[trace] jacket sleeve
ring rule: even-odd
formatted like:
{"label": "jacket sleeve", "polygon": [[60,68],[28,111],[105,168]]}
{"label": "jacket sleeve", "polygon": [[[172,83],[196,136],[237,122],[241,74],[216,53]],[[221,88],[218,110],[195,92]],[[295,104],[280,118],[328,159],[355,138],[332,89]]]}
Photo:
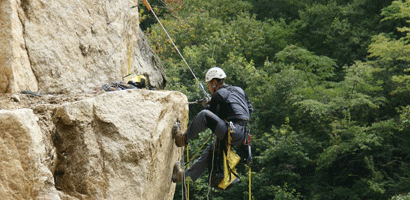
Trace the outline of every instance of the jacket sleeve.
{"label": "jacket sleeve", "polygon": [[209,108],[210,111],[219,116],[219,112],[221,104],[226,101],[229,94],[227,90],[225,88],[221,88],[213,94],[211,100]]}
{"label": "jacket sleeve", "polygon": [[210,110],[212,113],[217,114],[218,100],[217,93],[214,93],[212,96],[211,100],[209,104],[209,106],[207,106],[208,110]]}

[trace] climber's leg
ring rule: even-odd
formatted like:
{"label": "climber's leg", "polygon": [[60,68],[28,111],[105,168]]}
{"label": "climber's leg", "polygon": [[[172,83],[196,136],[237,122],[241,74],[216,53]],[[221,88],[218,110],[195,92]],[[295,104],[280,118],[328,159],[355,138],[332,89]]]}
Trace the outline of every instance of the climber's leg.
{"label": "climber's leg", "polygon": [[187,135],[187,140],[194,139],[199,133],[203,131],[207,128],[210,128],[211,130],[218,138],[223,139],[225,135],[227,132],[227,127],[225,121],[221,119],[216,115],[210,111],[208,110],[202,110],[202,111],[197,114],[197,115],[193,120],[193,121],[188,128],[185,134]]}
{"label": "climber's leg", "polygon": [[205,149],[203,153],[187,171],[186,169],[185,175],[190,177],[194,182],[200,177],[202,176],[202,175],[207,169],[209,165],[208,163],[210,159],[209,160],[209,156],[213,157],[212,156],[214,145],[214,143],[213,143]]}
{"label": "climber's leg", "polygon": [[175,125],[172,132],[175,142],[178,147],[186,146],[188,140],[193,139],[201,132],[205,130],[206,128],[210,128],[211,130],[218,138],[223,139],[227,132],[227,127],[225,121],[221,119],[215,114],[208,110],[202,110],[193,120],[193,121],[189,126],[186,132],[184,133],[181,132],[178,121]]}

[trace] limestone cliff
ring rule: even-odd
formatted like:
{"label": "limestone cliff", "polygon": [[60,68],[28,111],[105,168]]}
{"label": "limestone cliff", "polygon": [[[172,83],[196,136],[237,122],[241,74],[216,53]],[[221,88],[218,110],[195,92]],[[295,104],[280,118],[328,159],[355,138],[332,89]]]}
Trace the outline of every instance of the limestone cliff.
{"label": "limestone cliff", "polygon": [[171,181],[173,164],[181,157],[181,149],[176,147],[171,136],[171,129],[176,120],[180,121],[184,130],[187,124],[188,109],[186,96],[178,92],[141,90],[134,89],[115,92],[108,92],[78,101],[69,102],[58,104],[34,104],[31,109],[0,110],[0,199],[173,199],[175,185]]}
{"label": "limestone cliff", "polygon": [[[173,164],[181,157],[181,150],[176,147],[171,137],[171,129],[177,119],[182,125],[182,130],[186,129],[188,114],[187,97],[181,93],[172,91],[161,91],[165,86],[166,80],[164,71],[158,58],[152,50],[138,24],[138,1],[130,0],[105,1],[95,0],[80,1],[76,0],[0,0],[0,200],[17,199],[61,199],[65,200],[82,199],[173,199],[175,185],[171,181]],[[112,92],[106,92],[95,89],[115,81],[124,81],[133,76],[142,74],[148,78],[148,84],[157,90],[134,89]],[[20,94],[22,90],[40,93]]]}
{"label": "limestone cliff", "polygon": [[144,35],[139,28],[138,9],[132,7],[138,4],[138,1],[130,0],[104,1],[92,0],[88,1],[68,0],[55,0],[51,1],[37,0],[0,0],[0,92],[7,92],[11,93],[23,90],[40,91],[44,93],[81,92],[89,92],[101,85],[113,81],[125,81],[123,77],[130,73],[134,75],[145,74],[150,80],[150,84],[157,88],[163,88],[165,84],[165,76],[158,58],[152,51],[147,43]]}

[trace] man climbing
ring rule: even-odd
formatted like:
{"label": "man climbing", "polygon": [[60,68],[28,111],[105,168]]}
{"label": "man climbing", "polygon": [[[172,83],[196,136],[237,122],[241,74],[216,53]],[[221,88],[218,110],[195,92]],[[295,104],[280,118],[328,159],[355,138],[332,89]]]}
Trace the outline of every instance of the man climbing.
{"label": "man climbing", "polygon": [[[234,147],[243,144],[248,135],[249,131],[247,125],[249,118],[253,111],[253,108],[250,101],[242,88],[235,86],[230,86],[225,83],[226,74],[220,67],[212,67],[206,74],[205,78],[209,90],[212,95],[210,102],[208,102],[206,108],[197,114],[185,133],[181,133],[179,126],[175,126],[172,132],[175,142],[178,147],[182,147],[186,145],[188,141],[193,139],[198,136],[198,134],[208,128],[221,140],[225,139],[228,129],[226,122],[232,121],[235,127],[235,131],[231,135],[232,140],[231,143]],[[176,183],[182,182],[184,175],[190,177],[194,182],[202,175],[209,165],[210,158],[215,144],[212,144],[206,148],[201,156],[190,168],[185,171],[182,169],[179,162],[175,163],[172,181]]]}

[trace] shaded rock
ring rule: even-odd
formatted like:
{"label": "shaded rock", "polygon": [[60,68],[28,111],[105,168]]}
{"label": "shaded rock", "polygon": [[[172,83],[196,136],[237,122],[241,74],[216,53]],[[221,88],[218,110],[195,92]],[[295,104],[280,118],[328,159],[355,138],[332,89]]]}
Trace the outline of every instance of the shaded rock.
{"label": "shaded rock", "polygon": [[184,132],[187,125],[188,110],[187,97],[181,93],[170,91],[156,91],[135,89],[107,93],[73,102],[68,101],[61,104],[39,104],[30,109],[6,110],[0,110],[0,195],[1,199],[133,199],[173,199],[176,184],[171,182],[173,164],[182,157],[182,148],[176,148],[171,135],[172,126],[176,120],[180,121]]}
{"label": "shaded rock", "polygon": [[0,142],[1,146],[0,151],[0,196],[3,199],[59,199],[59,196],[54,186],[54,182],[53,175],[43,162],[47,159],[47,153],[46,148],[43,142],[45,138],[36,122],[36,118],[31,109],[22,109],[20,110],[6,111],[0,110]]}
{"label": "shaded rock", "polygon": [[18,95],[14,94],[11,96],[11,99],[16,102],[20,102],[20,97]]}
{"label": "shaded rock", "polygon": [[166,84],[166,75],[159,58],[157,54],[152,50],[148,41],[145,35],[141,29],[138,32],[139,37],[138,40],[138,45],[139,51],[136,52],[136,69],[140,74],[144,74],[149,80],[149,83],[154,86],[161,88],[164,88]]}
{"label": "shaded rock", "polygon": [[175,146],[171,134],[172,126],[176,119],[182,122],[183,128],[187,126],[188,109],[186,96],[178,92],[139,90],[126,90],[115,92],[105,93],[97,97],[72,103],[65,104],[56,109],[54,119],[57,128],[56,143],[59,154],[59,162],[55,174],[57,188],[76,198],[95,199],[173,199],[175,185],[171,181],[173,164],[181,157],[181,149]]}

